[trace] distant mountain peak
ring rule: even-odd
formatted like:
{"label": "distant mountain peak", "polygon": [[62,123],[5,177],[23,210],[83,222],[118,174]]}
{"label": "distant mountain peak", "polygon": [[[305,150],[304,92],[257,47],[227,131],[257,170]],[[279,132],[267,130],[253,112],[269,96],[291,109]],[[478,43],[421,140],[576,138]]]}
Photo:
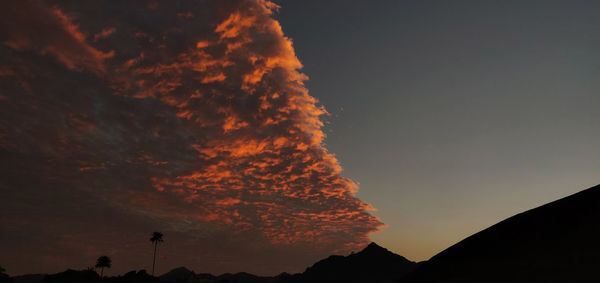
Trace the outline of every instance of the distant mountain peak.
{"label": "distant mountain peak", "polygon": [[166,273],[160,276],[160,278],[164,281],[170,282],[174,282],[180,280],[186,280],[191,277],[195,276],[195,272],[185,267],[179,267],[173,269]]}
{"label": "distant mountain peak", "polygon": [[374,242],[371,242],[370,244],[366,246],[363,250],[359,252],[354,254],[354,256],[360,255],[365,256],[370,256],[368,257],[375,256],[396,256],[400,257],[401,256],[397,255],[385,248],[380,246]]}
{"label": "distant mountain peak", "polygon": [[316,263],[310,267],[303,273],[295,276],[295,281],[289,281],[294,283],[301,282],[321,283],[342,282],[395,282],[405,275],[417,265],[415,263],[380,246],[372,241],[362,251],[345,256],[338,255],[330,256]]}
{"label": "distant mountain peak", "polygon": [[388,250],[382,247],[376,243],[375,242],[371,242],[367,247],[366,246],[364,250],[363,248],[363,252],[365,250],[381,250],[388,251]]}
{"label": "distant mountain peak", "polygon": [[191,272],[189,273],[193,272],[193,271],[183,266],[179,267],[178,267],[171,270],[171,271],[186,272]]}

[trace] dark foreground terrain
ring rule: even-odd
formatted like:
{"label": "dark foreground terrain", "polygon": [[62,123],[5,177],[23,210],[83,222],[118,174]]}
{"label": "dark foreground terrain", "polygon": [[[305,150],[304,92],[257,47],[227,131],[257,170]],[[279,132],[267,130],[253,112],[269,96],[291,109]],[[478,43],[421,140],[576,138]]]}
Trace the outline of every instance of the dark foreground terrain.
{"label": "dark foreground terrain", "polygon": [[422,265],[409,275],[406,282],[554,282],[600,282],[600,185],[514,216],[471,236],[438,254]]}
{"label": "dark foreground terrain", "polygon": [[26,275],[12,278],[0,273],[0,283],[77,283],[100,282],[129,283],[202,283],[368,283],[406,283],[443,282],[447,283],[494,282],[600,282],[600,185],[573,195],[514,216],[471,236],[422,263],[412,262],[373,243],[360,252],[346,256],[331,256],[316,263],[302,273],[290,275],[285,273],[272,277],[261,277],[246,273],[228,274],[216,276],[194,272],[183,267],[175,269],[159,277],[150,276],[144,271],[133,271],[121,276],[101,278],[93,271],[77,271],[71,270],[51,275]]}

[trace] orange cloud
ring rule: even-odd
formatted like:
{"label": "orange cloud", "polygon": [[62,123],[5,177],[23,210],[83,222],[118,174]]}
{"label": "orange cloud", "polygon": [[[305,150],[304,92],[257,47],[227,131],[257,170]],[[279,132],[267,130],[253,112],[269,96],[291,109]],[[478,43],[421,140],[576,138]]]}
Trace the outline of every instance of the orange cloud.
{"label": "orange cloud", "polygon": [[100,40],[104,39],[112,35],[116,30],[116,29],[117,28],[111,27],[103,29],[101,32],[95,34],[93,38],[93,41],[96,42]]}
{"label": "orange cloud", "polygon": [[[294,250],[295,255],[346,252],[366,244],[370,234],[383,225],[371,212],[370,206],[356,197],[357,183],[342,175],[342,168],[337,159],[324,145],[323,117],[327,112],[304,86],[307,76],[300,72],[302,65],[292,45],[273,16],[276,5],[266,0],[211,0],[197,4],[192,1],[153,1],[148,5],[123,4],[116,14],[113,2],[97,2],[94,12],[78,8],[80,4],[58,0],[54,8],[33,0],[27,0],[16,4],[0,4],[17,15],[0,12],[21,25],[20,29],[0,31],[5,46],[0,46],[0,87],[7,103],[0,103],[0,148],[11,151],[16,170],[35,182],[31,188],[47,183],[45,190],[65,190],[61,195],[82,191],[114,207],[158,225],[171,225],[167,228],[195,239],[199,234],[224,233],[231,239],[251,237],[275,250]],[[46,30],[51,36],[33,37],[35,29]],[[0,175],[0,180],[11,180],[10,176]],[[32,11],[33,18],[20,10]],[[117,50],[113,54],[102,50]],[[88,42],[86,34],[93,35]]]}
{"label": "orange cloud", "polygon": [[3,18],[0,27],[0,40],[10,47],[16,50],[35,50],[41,53],[48,53],[52,55],[69,69],[82,68],[98,73],[105,71],[103,61],[114,56],[114,51],[103,52],[86,43],[85,35],[80,31],[78,26],[58,7],[50,8],[40,1],[32,0],[23,1],[7,1],[0,3],[0,17]]}
{"label": "orange cloud", "polygon": [[[357,184],[341,176],[342,169],[334,155],[325,150],[321,116],[327,113],[308,92],[303,83],[306,77],[298,71],[302,66],[295,54],[290,40],[285,37],[278,22],[271,18],[272,8],[265,1],[247,2],[252,6],[251,12],[244,10],[234,10],[219,23],[214,30],[215,35],[197,41],[190,53],[180,56],[182,69],[190,68],[212,83],[216,83],[222,92],[213,94],[213,98],[221,97],[245,103],[239,107],[229,105],[225,109],[219,108],[210,116],[217,117],[224,113],[222,131],[230,136],[217,135],[204,142],[194,145],[204,166],[199,166],[187,174],[172,178],[155,179],[154,185],[162,191],[175,191],[183,197],[193,195],[193,199],[223,217],[210,218],[214,221],[247,223],[243,227],[260,231],[275,244],[294,244],[302,241],[327,246],[341,240],[348,246],[364,244],[370,232],[377,230],[381,223],[367,211],[368,205],[355,198]],[[185,98],[186,119],[202,115],[191,110],[194,104],[190,97]],[[224,204],[231,192],[243,191],[244,201]],[[267,207],[259,200],[271,199]],[[263,42],[271,44],[267,50],[262,46]],[[340,239],[339,230],[348,233]],[[212,74],[220,74],[219,79],[212,79]]]}

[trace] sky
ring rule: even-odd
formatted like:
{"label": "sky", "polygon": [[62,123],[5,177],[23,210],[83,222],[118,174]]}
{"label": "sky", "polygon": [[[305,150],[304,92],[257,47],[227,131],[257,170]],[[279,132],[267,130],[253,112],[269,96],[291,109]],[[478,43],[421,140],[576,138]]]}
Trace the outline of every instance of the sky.
{"label": "sky", "polygon": [[371,237],[380,244],[413,260],[424,260],[463,238],[517,213],[560,198],[600,183],[600,55],[600,20],[595,14],[600,5],[597,1],[352,1],[281,0],[282,9],[276,16],[281,22],[285,33],[293,39],[296,50],[310,79],[306,84],[312,93],[331,113],[326,119],[327,146],[339,159],[347,176],[360,183],[359,197],[378,209],[375,213],[388,227]]}
{"label": "sky", "polygon": [[270,275],[284,271],[297,273],[323,256],[353,252],[374,241],[412,260],[425,260],[455,242],[511,215],[600,183],[600,123],[599,70],[598,3],[590,1],[348,1],[280,0],[275,4],[265,0],[199,0],[107,2],[82,2],[75,0],[27,0],[0,4],[0,231],[0,263],[11,275],[90,267],[101,254],[114,259],[109,275],[150,267],[153,249],[148,237],[156,229],[166,235],[158,256],[158,273],[183,265],[196,271],[217,273],[242,271]]}

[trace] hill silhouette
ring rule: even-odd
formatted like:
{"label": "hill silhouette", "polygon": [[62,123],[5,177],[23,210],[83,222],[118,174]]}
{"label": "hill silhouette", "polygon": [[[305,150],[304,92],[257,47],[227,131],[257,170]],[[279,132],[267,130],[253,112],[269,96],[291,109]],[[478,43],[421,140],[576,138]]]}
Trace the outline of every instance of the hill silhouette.
{"label": "hill silhouette", "polygon": [[13,283],[14,281],[13,279],[6,274],[0,272],[0,283]]}
{"label": "hill silhouette", "polygon": [[[154,283],[162,282],[167,283],[319,283],[323,282],[332,283],[389,283],[397,281],[413,269],[417,264],[372,242],[362,251],[345,256],[334,255],[324,259],[307,268],[304,272],[292,275],[285,273],[272,277],[258,276],[242,272],[233,274],[228,273],[217,276],[204,273],[197,273],[184,267],[176,268],[158,277],[153,277],[142,270],[138,272],[132,271],[122,276],[108,277],[101,278],[95,271],[87,270],[83,271],[69,270],[57,274],[47,275],[27,275],[18,277],[22,280],[26,278],[31,280],[26,283],[95,283],[99,282],[130,283],[139,283],[143,282]],[[12,279],[7,278],[8,282],[13,283]]]}
{"label": "hill silhouette", "polygon": [[419,267],[407,277],[407,282],[570,282],[598,282],[600,275],[600,185],[514,216],[469,237],[436,255]]}
{"label": "hill silhouette", "polygon": [[143,271],[133,271],[121,276],[101,278],[96,272],[90,270],[82,271],[68,270],[61,273],[49,275],[25,275],[12,278],[0,273],[0,283],[95,283],[100,282],[123,283],[326,283],[425,283],[513,282],[598,282],[600,275],[600,189],[599,185],[564,198],[513,216],[467,238],[436,255],[426,262],[415,263],[372,242],[360,252],[344,256],[334,255],[319,261],[301,273],[291,275],[286,273],[271,277],[262,277],[246,273],[224,274],[217,276],[204,273],[197,273],[184,267],[174,269],[159,277],[154,277]]}
{"label": "hill silhouette", "polygon": [[408,260],[401,256],[391,252],[375,243],[371,243],[363,251],[346,256],[331,256],[314,264],[303,273],[294,275],[281,281],[287,283],[298,283],[311,282],[318,283],[323,282],[368,283],[375,283],[394,282],[401,278],[415,267],[416,263]]}
{"label": "hill silhouette", "polygon": [[166,282],[174,282],[172,283],[181,282],[191,282],[196,278],[193,278],[197,276],[193,271],[188,269],[185,267],[181,267],[173,269],[172,270],[160,276],[161,281]]}
{"label": "hill silhouette", "polygon": [[217,276],[205,273],[196,274],[195,272],[184,267],[178,267],[160,276],[159,278],[161,282],[170,283],[219,283],[223,282],[240,283],[263,283],[278,282],[279,277],[264,277],[242,272],[233,274],[228,273]]}
{"label": "hill silhouette", "polygon": [[28,274],[26,275],[22,275],[13,277],[13,279],[14,283],[36,283],[41,282],[46,275],[47,274]]}
{"label": "hill silhouette", "polygon": [[415,267],[416,263],[410,261],[379,246],[372,242],[363,251],[346,256],[331,256],[316,263],[301,273],[292,275],[284,273],[274,277],[261,277],[246,273],[226,274],[215,276],[208,274],[197,274],[186,268],[182,267],[174,269],[159,277],[163,281],[169,283],[225,282],[238,283],[316,283],[324,282],[333,283],[339,282],[350,283],[381,283],[394,282],[402,277]]}
{"label": "hill silhouette", "polygon": [[55,274],[47,275],[39,283],[98,283],[102,282],[111,283],[160,283],[161,281],[157,278],[147,274],[145,270],[129,272],[121,276],[99,278],[101,277],[94,271],[88,270],[82,271],[68,270],[67,271]]}

